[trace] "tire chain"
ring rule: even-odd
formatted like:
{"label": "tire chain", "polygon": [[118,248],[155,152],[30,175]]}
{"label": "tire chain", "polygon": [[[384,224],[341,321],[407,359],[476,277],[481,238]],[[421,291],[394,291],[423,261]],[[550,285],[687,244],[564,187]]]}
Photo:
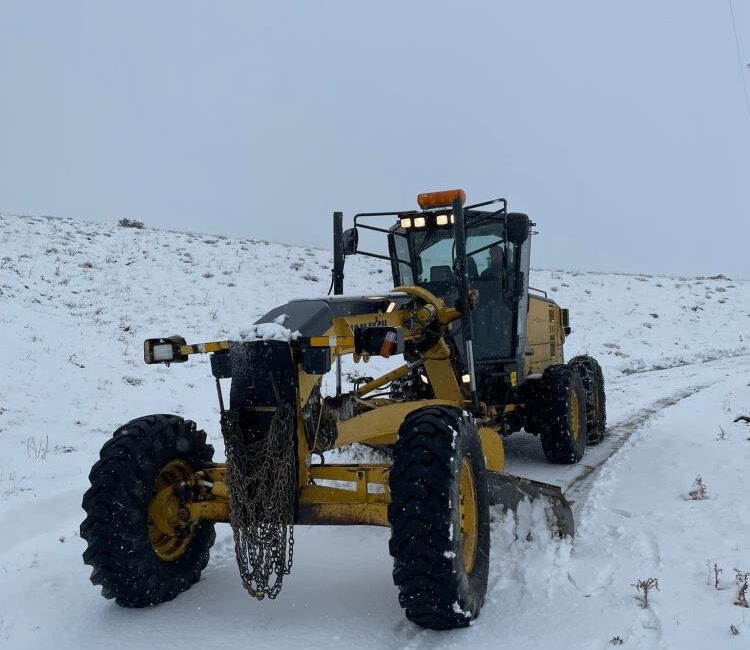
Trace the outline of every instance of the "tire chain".
{"label": "tire chain", "polygon": [[294,411],[290,405],[282,405],[275,411],[268,433],[250,437],[240,428],[238,412],[228,410],[223,414],[221,426],[226,448],[226,480],[230,503],[230,521],[234,537],[236,558],[243,585],[250,595],[259,600],[276,598],[281,591],[283,576],[291,572],[294,545],[293,526],[297,479],[296,474],[294,431]]}

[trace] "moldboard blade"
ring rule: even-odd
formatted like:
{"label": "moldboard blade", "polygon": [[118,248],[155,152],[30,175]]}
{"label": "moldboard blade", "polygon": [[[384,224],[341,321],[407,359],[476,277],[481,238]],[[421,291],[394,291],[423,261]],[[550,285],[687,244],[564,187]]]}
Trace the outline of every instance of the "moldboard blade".
{"label": "moldboard blade", "polygon": [[561,536],[573,536],[575,528],[571,505],[564,495],[560,487],[553,485],[503,473],[487,472],[490,497],[490,502],[494,505],[502,505],[504,510],[511,510],[516,513],[519,504],[525,499],[531,502],[537,499],[545,499],[549,503],[548,514],[555,532]]}

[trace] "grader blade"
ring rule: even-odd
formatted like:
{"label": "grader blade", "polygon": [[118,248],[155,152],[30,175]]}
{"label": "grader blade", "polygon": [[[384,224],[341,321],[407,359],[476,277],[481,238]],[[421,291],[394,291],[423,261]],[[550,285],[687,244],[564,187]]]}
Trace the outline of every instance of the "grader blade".
{"label": "grader blade", "polygon": [[547,509],[548,517],[555,533],[563,537],[568,536],[573,536],[575,528],[571,504],[566,498],[560,487],[553,485],[513,475],[488,472],[488,479],[490,499],[493,505],[502,505],[504,510],[510,510],[516,512],[520,503],[525,500],[532,502],[538,499],[545,499],[549,505]]}

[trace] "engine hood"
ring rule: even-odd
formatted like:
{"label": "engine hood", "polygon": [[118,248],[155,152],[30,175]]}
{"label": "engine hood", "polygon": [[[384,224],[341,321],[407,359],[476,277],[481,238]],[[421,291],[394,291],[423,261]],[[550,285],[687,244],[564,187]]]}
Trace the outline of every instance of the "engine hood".
{"label": "engine hood", "polygon": [[255,324],[275,322],[281,323],[281,317],[286,315],[282,325],[293,332],[298,331],[304,337],[319,336],[324,334],[329,328],[334,318],[352,315],[375,314],[386,309],[390,302],[395,302],[399,307],[408,302],[412,298],[400,292],[376,296],[341,296],[312,299],[301,299],[291,301],[270,311],[258,320]]}

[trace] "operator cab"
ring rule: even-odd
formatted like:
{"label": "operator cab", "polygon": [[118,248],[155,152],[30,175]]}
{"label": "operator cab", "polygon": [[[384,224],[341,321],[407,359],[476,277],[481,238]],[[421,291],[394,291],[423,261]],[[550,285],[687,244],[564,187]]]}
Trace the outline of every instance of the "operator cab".
{"label": "operator cab", "polygon": [[[516,286],[516,246],[506,240],[504,215],[485,212],[465,211],[467,263],[470,288],[477,291],[479,300],[473,313],[474,325],[474,355],[476,361],[507,359],[513,356],[514,303],[511,288]],[[456,258],[455,235],[450,212],[423,213],[419,216],[403,216],[388,236],[391,249],[394,286],[415,285],[422,287],[454,306],[459,297]],[[454,335],[460,335],[460,323],[454,326]],[[414,223],[425,224],[421,227]]]}
{"label": "operator cab", "polygon": [[[471,391],[491,403],[509,386],[514,387],[524,380],[530,249],[530,220],[526,214],[507,212],[507,201],[501,198],[465,206],[465,194],[461,189],[423,194],[418,195],[419,211],[360,213],[354,216],[354,227],[343,232],[341,213],[334,213],[334,293],[343,293],[343,260],[345,255],[359,254],[387,260],[391,263],[394,287],[409,285],[422,287],[465,314],[451,325],[454,344],[467,378],[480,376],[480,384]],[[359,249],[358,229],[386,234],[388,241],[388,255]],[[372,218],[390,218],[396,222],[387,228],[374,225]],[[475,366],[481,366],[482,373],[474,373]],[[473,336],[464,336],[469,326]],[[466,303],[474,307],[467,310]]]}

